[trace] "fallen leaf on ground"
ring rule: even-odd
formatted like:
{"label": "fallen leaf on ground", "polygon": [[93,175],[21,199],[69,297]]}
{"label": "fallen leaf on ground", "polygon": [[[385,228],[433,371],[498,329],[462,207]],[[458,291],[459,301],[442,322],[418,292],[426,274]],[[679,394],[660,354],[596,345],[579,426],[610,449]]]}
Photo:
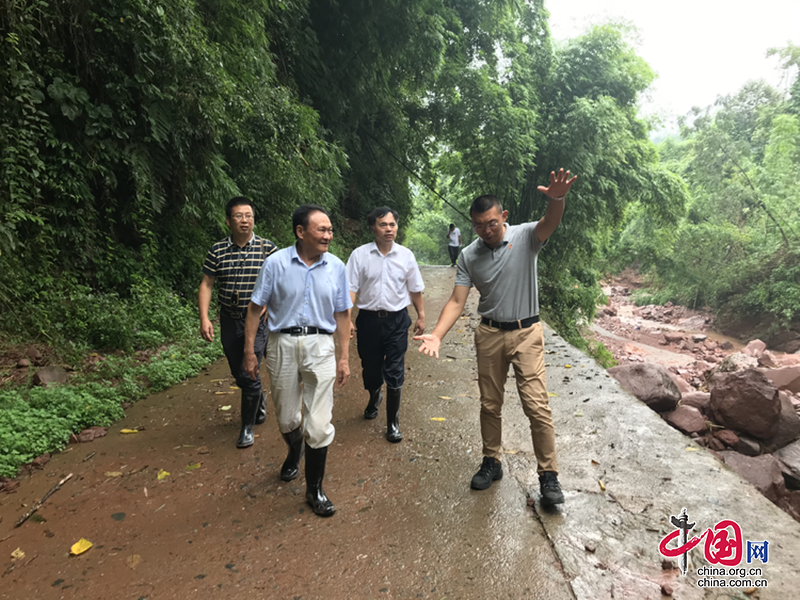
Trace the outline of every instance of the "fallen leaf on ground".
{"label": "fallen leaf on ground", "polygon": [[85,538],[81,538],[80,540],[71,546],[70,550],[70,554],[76,556],[81,554],[85,552],[90,549],[94,544]]}
{"label": "fallen leaf on ground", "polygon": [[437,398],[441,399],[445,399],[448,400],[452,399],[451,397],[447,396],[440,396]]}
{"label": "fallen leaf on ground", "polygon": [[19,560],[25,557],[25,552],[23,551],[19,548],[16,548],[11,554],[12,561],[13,560]]}
{"label": "fallen leaf on ground", "polygon": [[459,397],[466,397],[469,395],[467,394],[459,394]]}
{"label": "fallen leaf on ground", "polygon": [[107,471],[109,472],[105,472],[105,476],[108,477],[120,477],[122,476],[122,472],[118,471]]}
{"label": "fallen leaf on ground", "polygon": [[445,421],[446,419],[442,417],[434,417],[429,419],[432,421]]}
{"label": "fallen leaf on ground", "polygon": [[548,392],[548,397],[558,397],[558,394],[550,392]]}
{"label": "fallen leaf on ground", "polygon": [[209,382],[214,383],[219,382],[223,382],[227,380],[225,379],[213,379]]}
{"label": "fallen leaf on ground", "polygon": [[601,464],[597,461],[593,459],[591,460],[591,464],[596,465],[598,465]]}
{"label": "fallen leaf on ground", "polygon": [[135,554],[126,558],[126,562],[129,567],[131,568],[135,568],[141,561],[141,556],[137,554]]}
{"label": "fallen leaf on ground", "polygon": [[232,390],[239,390],[242,389],[235,385],[231,385],[230,388]]}
{"label": "fallen leaf on ground", "polygon": [[197,452],[200,454],[206,454],[210,453],[210,450],[205,446],[201,446],[197,448]]}
{"label": "fallen leaf on ground", "polygon": [[606,487],[602,480],[598,480],[598,481],[601,491],[605,491],[606,489]]}
{"label": "fallen leaf on ground", "polygon": [[224,405],[226,406],[222,406],[218,409],[221,411],[227,411],[231,409],[233,407],[230,405]]}
{"label": "fallen leaf on ground", "polygon": [[160,481],[164,479],[170,475],[170,473],[162,469],[158,471],[157,479]]}
{"label": "fallen leaf on ground", "polygon": [[196,463],[191,463],[186,466],[185,469],[187,471],[194,470],[199,468],[202,466],[202,462],[194,462]]}
{"label": "fallen leaf on ground", "polygon": [[214,393],[216,394],[214,395],[225,395],[234,394],[234,392],[232,391],[218,391]]}
{"label": "fallen leaf on ground", "polygon": [[568,364],[566,364],[565,363],[564,368],[569,369],[573,368],[573,366]]}
{"label": "fallen leaf on ground", "polygon": [[445,358],[446,359],[442,359],[442,362],[453,362],[453,359]]}
{"label": "fallen leaf on ground", "polygon": [[688,452],[696,452],[700,450],[697,448],[691,447],[687,447],[685,450]]}
{"label": "fallen leaf on ground", "polygon": [[504,453],[507,454],[512,455],[516,455],[518,452],[518,450],[505,450]]}
{"label": "fallen leaf on ground", "polygon": [[576,411],[574,416],[579,417],[583,417],[584,415],[585,414],[581,411],[580,410]]}
{"label": "fallen leaf on ground", "polygon": [[139,432],[139,430],[137,429],[122,429],[120,432],[120,433],[125,434],[135,434]]}
{"label": "fallen leaf on ground", "polygon": [[144,487],[144,494],[147,499],[148,496],[148,491],[146,487]]}

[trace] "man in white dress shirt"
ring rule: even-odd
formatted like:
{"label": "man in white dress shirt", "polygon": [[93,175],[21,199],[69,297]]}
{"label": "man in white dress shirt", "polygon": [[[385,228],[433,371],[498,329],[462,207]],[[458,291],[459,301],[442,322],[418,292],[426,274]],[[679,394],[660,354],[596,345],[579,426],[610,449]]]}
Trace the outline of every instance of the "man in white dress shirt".
{"label": "man in white dress shirt", "polygon": [[387,415],[387,440],[393,443],[401,442],[403,436],[399,429],[399,410],[405,370],[404,358],[408,345],[408,330],[411,324],[407,308],[412,302],[418,316],[413,330],[416,335],[421,335],[425,329],[422,293],[424,286],[419,268],[411,251],[395,242],[398,226],[398,213],[389,207],[381,207],[374,210],[366,217],[375,242],[363,245],[353,251],[347,263],[347,271],[351,300],[359,309],[355,324],[350,326],[357,331],[358,352],[361,359],[364,388],[369,392],[369,402],[364,413],[364,419],[376,419],[383,396],[383,383],[387,385],[386,401]]}

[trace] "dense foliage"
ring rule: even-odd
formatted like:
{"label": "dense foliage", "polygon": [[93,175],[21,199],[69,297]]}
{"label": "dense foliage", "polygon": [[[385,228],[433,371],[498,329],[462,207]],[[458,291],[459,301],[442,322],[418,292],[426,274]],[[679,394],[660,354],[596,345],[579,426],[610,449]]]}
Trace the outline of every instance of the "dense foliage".
{"label": "dense foliage", "polygon": [[[734,95],[719,98],[715,106],[693,110],[682,122],[680,139],[668,138],[659,146],[663,163],[687,182],[691,198],[685,215],[675,227],[651,219],[642,206],[633,206],[611,255],[618,265],[637,264],[653,276],[652,293],[641,301],[677,302],[690,306],[709,306],[718,312],[721,326],[770,338],[800,322],[800,124],[797,75],[788,98],[763,82],[750,82]],[[796,46],[781,50],[787,69],[796,66],[798,52]]]}

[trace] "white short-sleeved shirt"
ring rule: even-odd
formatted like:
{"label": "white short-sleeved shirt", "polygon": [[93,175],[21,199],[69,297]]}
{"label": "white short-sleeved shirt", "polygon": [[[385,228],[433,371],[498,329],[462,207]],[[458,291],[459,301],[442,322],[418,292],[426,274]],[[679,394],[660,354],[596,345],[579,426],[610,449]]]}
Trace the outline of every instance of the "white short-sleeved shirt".
{"label": "white short-sleeved shirt", "polygon": [[460,229],[457,226],[453,231],[448,233],[449,240],[448,245],[451,246],[460,246],[459,238],[461,235]]}
{"label": "white short-sleeved shirt", "polygon": [[351,254],[346,266],[349,289],[358,295],[356,304],[359,309],[376,311],[383,310],[394,312],[405,308],[411,303],[409,292],[415,293],[423,291],[424,283],[413,252],[395,242],[390,250],[385,256],[380,252],[375,241],[355,249]]}

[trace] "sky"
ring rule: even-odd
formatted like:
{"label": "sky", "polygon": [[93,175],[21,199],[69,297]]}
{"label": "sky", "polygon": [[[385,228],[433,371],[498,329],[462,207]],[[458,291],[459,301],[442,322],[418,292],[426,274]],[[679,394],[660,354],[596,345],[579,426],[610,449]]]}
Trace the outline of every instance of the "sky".
{"label": "sky", "polygon": [[658,76],[642,103],[641,115],[659,115],[667,129],[671,129],[677,117],[685,114],[694,106],[704,107],[714,103],[718,96],[736,93],[748,80],[761,79],[786,91],[789,82],[782,80],[778,57],[765,58],[768,48],[786,46],[789,42],[800,46],[800,0],[763,0],[745,3],[716,0],[673,0],[669,2],[649,2],[641,0],[544,0],[550,14],[550,29],[554,40],[565,40],[581,34],[589,24],[610,20],[627,20],[637,27],[640,37],[636,52],[648,62]]}

